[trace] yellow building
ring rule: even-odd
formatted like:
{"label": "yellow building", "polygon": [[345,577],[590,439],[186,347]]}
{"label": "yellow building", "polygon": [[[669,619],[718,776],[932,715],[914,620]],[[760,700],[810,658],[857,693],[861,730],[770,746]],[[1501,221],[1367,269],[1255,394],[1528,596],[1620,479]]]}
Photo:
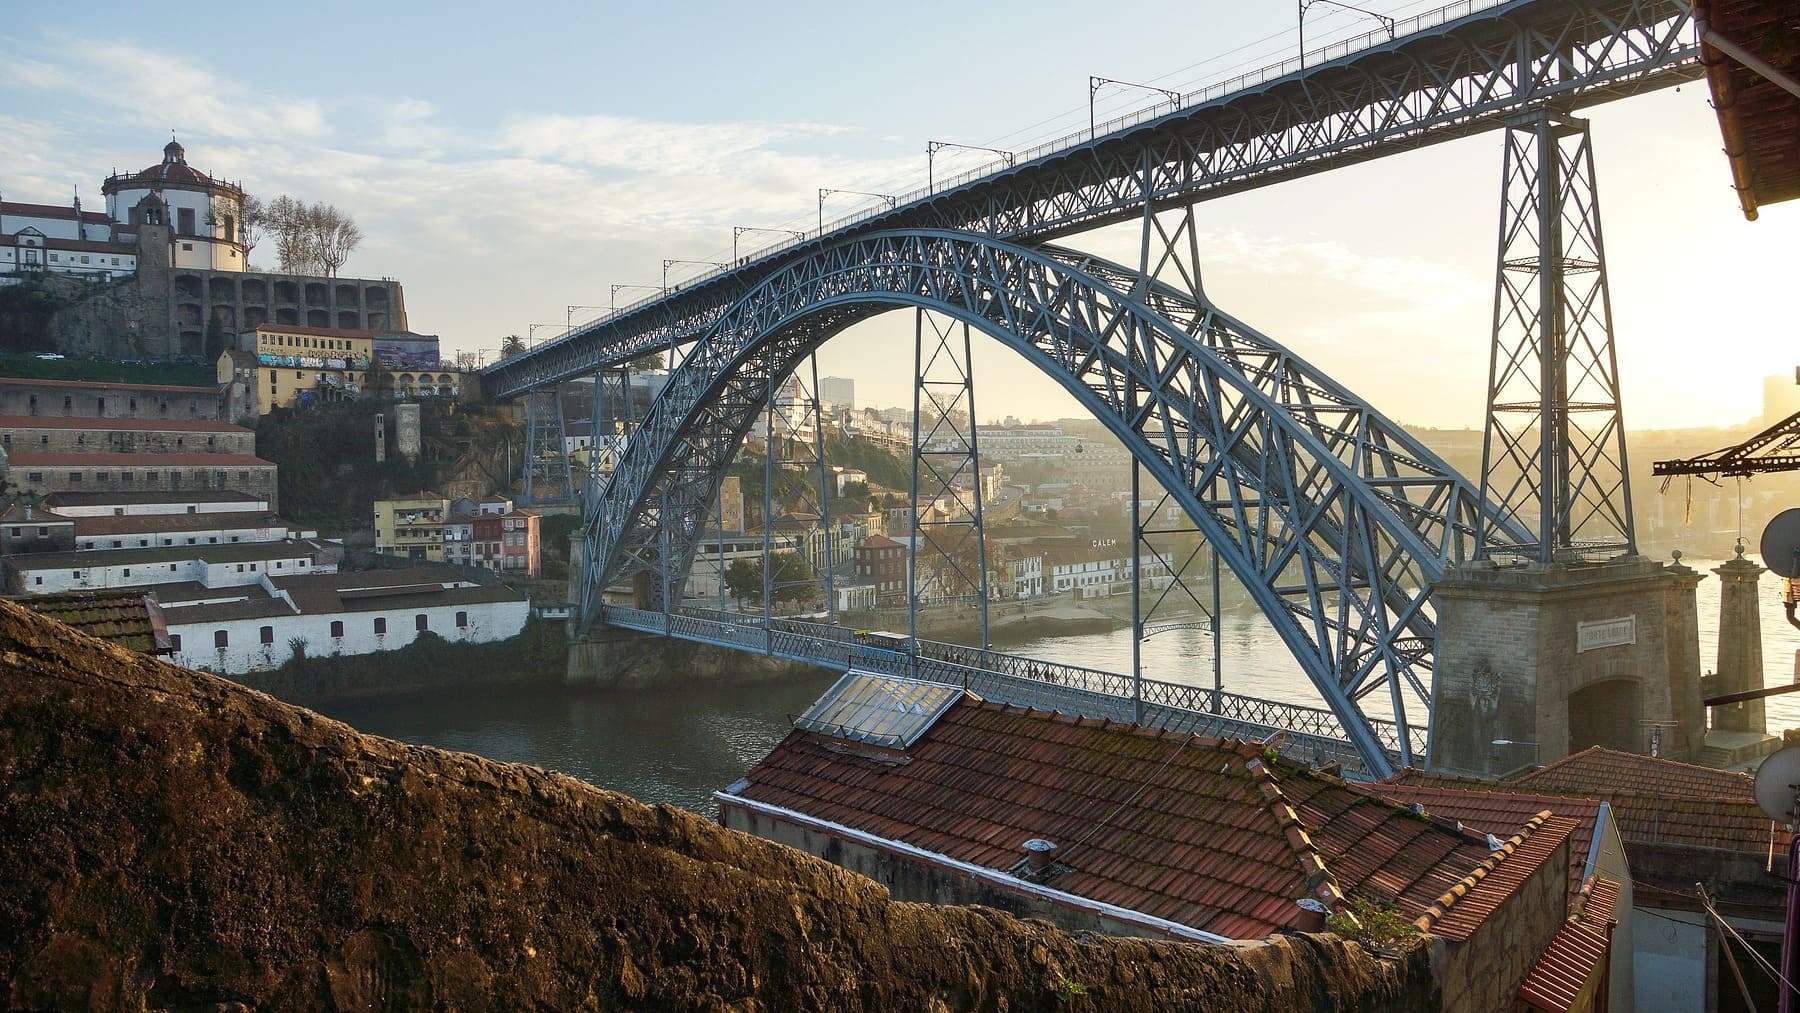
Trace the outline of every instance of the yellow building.
{"label": "yellow building", "polygon": [[448,500],[437,493],[428,490],[408,496],[373,502],[377,551],[440,563],[444,560],[444,534],[448,511]]}
{"label": "yellow building", "polygon": [[218,383],[241,380],[252,392],[257,415],[267,414],[272,410],[339,391],[345,397],[356,396],[367,376],[373,353],[373,331],[333,329],[280,324],[264,324],[239,334],[237,354],[227,350],[217,362]]}
{"label": "yellow building", "polygon": [[238,335],[236,350],[223,353],[217,363],[217,380],[222,385],[237,379],[251,392],[256,415],[318,399],[360,397],[368,384],[377,384],[382,396],[398,400],[461,397],[463,377],[457,367],[439,361],[437,336],[397,332],[321,328],[266,323]]}

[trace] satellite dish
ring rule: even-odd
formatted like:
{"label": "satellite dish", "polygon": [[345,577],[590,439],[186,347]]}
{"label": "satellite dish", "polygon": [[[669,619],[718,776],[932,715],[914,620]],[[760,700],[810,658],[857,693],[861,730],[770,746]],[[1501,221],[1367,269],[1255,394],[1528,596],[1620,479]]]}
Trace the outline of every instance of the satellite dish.
{"label": "satellite dish", "polygon": [[1789,747],[1776,752],[1763,761],[1756,774],[1754,793],[1760,808],[1775,821],[1790,825],[1800,821],[1800,811],[1796,807],[1796,792],[1800,790],[1800,747]]}
{"label": "satellite dish", "polygon": [[1777,515],[1766,525],[1761,539],[1760,548],[1763,564],[1778,575],[1785,578],[1800,578],[1800,508],[1790,508]]}

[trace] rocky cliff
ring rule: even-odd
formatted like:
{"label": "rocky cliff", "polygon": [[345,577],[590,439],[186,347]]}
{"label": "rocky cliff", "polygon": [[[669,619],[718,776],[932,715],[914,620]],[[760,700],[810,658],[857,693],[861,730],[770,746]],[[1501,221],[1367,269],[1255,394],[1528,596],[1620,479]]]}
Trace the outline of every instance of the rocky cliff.
{"label": "rocky cliff", "polygon": [[680,810],[644,805],[557,774],[378,739],[223,680],[123,652],[0,601],[0,970],[0,1005],[29,1008],[170,1009],[307,1008],[878,1010],[1189,1009],[1414,1009],[1437,1005],[1421,951],[1381,960],[1331,936],[1297,936],[1257,945],[1214,947],[1069,934],[990,910],[897,904],[877,885],[793,850],[725,830]]}

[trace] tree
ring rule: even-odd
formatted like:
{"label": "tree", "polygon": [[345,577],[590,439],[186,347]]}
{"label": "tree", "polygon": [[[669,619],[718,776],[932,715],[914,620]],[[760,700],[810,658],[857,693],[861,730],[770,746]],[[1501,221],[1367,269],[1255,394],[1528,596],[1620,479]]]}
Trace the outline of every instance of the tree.
{"label": "tree", "polygon": [[244,246],[246,267],[248,269],[250,255],[268,227],[268,211],[261,199],[251,195],[245,195],[239,207],[238,228],[238,241]]}
{"label": "tree", "polygon": [[526,351],[527,346],[524,340],[517,334],[510,334],[501,339],[500,352],[501,359],[510,358]]}
{"label": "tree", "polygon": [[820,596],[816,573],[804,557],[792,552],[783,552],[771,555],[771,565],[774,571],[772,594],[776,601],[803,602],[815,600]]}
{"label": "tree", "polygon": [[318,258],[327,276],[334,278],[349,255],[359,246],[363,236],[359,228],[347,214],[330,205],[316,204],[312,207],[311,224],[314,231],[314,242]]}
{"label": "tree", "polygon": [[659,351],[646,354],[628,363],[628,368],[639,371],[652,370],[658,370],[664,368],[665,356],[663,352]]}
{"label": "tree", "polygon": [[737,560],[730,563],[725,570],[724,579],[727,590],[736,602],[741,603],[747,599],[760,602],[763,590],[763,569],[760,560]]}
{"label": "tree", "polygon": [[264,227],[275,239],[279,270],[287,273],[336,275],[342,265],[361,242],[363,235],[349,215],[334,206],[322,203],[309,204],[287,195],[282,195],[268,203],[261,216]]}

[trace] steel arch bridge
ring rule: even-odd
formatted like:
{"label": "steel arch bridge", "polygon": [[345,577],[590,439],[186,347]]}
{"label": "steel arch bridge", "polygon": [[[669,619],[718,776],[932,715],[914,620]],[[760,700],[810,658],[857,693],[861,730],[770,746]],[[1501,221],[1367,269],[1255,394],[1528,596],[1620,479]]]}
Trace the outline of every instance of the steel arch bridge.
{"label": "steel arch bridge", "polygon": [[596,622],[606,586],[635,581],[643,598],[665,609],[691,563],[722,474],[774,387],[823,342],[853,323],[899,306],[943,313],[995,337],[1057,381],[1100,420],[1185,509],[1289,647],[1373,770],[1387,767],[1368,712],[1388,711],[1399,725],[1402,762],[1415,762],[1412,731],[1430,720],[1430,652],[1436,631],[1429,591],[1450,564],[1474,557],[1477,530],[1518,539],[1526,534],[1483,504],[1476,488],[1387,418],[1304,360],[1196,296],[1096,258],[1053,248],[1030,248],[971,232],[910,229],[848,238],[772,273],[731,306],[701,336],[663,391],[584,518],[588,554],[581,599],[585,624]]}

